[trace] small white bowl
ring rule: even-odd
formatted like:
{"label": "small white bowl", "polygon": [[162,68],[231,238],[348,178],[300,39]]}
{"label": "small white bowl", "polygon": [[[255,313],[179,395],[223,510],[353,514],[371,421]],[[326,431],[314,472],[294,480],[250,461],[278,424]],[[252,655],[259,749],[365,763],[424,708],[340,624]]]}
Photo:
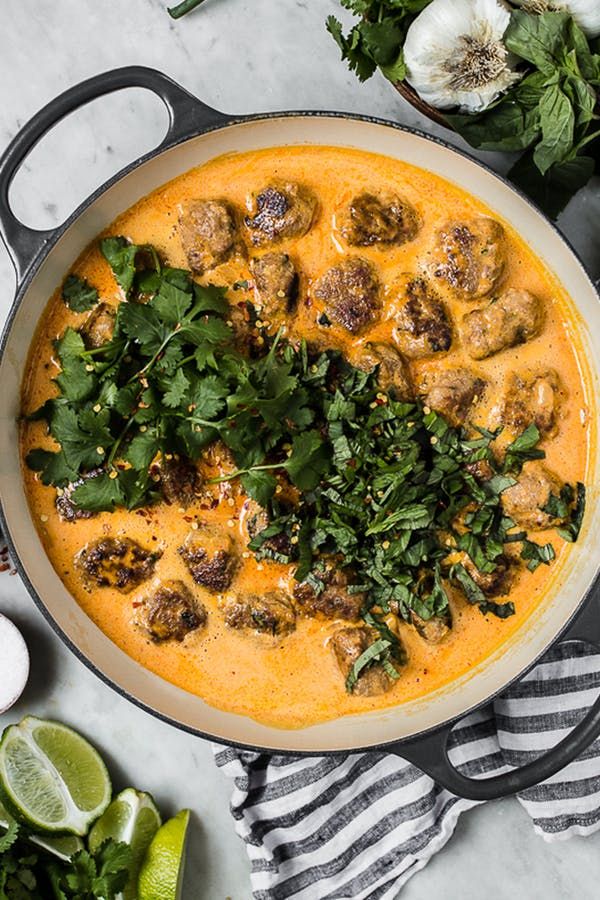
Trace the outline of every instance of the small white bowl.
{"label": "small white bowl", "polygon": [[21,695],[26,685],[30,669],[30,660],[28,648],[20,631],[12,621],[0,613],[0,713],[5,712],[15,704]]}

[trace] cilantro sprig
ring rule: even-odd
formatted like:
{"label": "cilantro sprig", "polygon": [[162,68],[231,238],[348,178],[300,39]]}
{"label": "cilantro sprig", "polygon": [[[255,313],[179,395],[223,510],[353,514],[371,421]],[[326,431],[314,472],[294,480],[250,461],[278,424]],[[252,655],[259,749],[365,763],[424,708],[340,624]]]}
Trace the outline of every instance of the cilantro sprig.
{"label": "cilantro sprig", "polygon": [[[186,271],[161,266],[154,248],[132,245],[119,236],[103,240],[101,247],[126,298],[118,307],[113,338],[99,348],[88,350],[81,335],[69,327],[55,345],[62,372],[55,379],[59,394],[34,415],[47,420],[49,432],[61,449],[35,449],[26,457],[30,467],[40,472],[42,482],[60,487],[83,478],[73,494],[73,501],[85,510],[100,511],[122,506],[131,509],[156,500],[156,489],[148,471],[152,460],[158,453],[177,452],[197,461],[209,444],[219,437],[231,449],[246,491],[265,504],[276,488],[276,480],[269,470],[283,469],[301,490],[313,489],[329,463],[325,440],[313,425],[316,413],[311,403],[307,356],[301,357],[288,345],[279,347],[277,338],[266,352],[253,359],[236,347],[225,288],[198,285]],[[86,480],[87,473],[100,467],[104,472]]]}
{"label": "cilantro sprig", "polygon": [[69,861],[59,862],[55,857],[40,849],[33,850],[16,823],[12,823],[0,839],[0,897],[4,900],[45,900],[50,897],[60,900],[116,900],[127,883],[132,862],[132,848],[124,843],[118,843],[110,839],[106,841],[94,852],[83,850],[76,852]]}

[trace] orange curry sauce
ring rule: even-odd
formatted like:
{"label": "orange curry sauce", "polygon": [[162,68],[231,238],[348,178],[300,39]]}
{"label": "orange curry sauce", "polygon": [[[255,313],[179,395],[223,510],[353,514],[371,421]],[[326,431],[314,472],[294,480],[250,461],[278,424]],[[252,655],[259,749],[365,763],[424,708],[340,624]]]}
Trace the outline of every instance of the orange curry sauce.
{"label": "orange curry sauce", "polygon": [[[373,697],[349,695],[327,640],[340,622],[299,617],[296,631],[280,640],[226,627],[213,594],[194,584],[177,550],[189,532],[192,520],[221,523],[238,540],[240,556],[245,547],[242,499],[237,488],[222,490],[222,501],[215,510],[181,509],[163,503],[142,511],[117,511],[73,522],[62,522],[55,508],[55,488],[42,486],[37,475],[24,466],[23,472],[32,513],[44,547],[64,584],[96,624],[118,645],[141,664],[214,706],[284,728],[296,728],[345,715],[393,706],[429,693],[475,667],[513,634],[536,607],[569,550],[555,532],[534,534],[533,540],[553,542],[558,560],[531,573],[522,569],[510,594],[517,615],[502,621],[492,615],[484,616],[456,593],[452,598],[453,630],[441,645],[427,645],[410,625],[399,624],[409,661],[391,692]],[[417,272],[437,229],[443,222],[493,214],[472,196],[433,174],[389,158],[357,150],[322,147],[289,147],[224,156],[181,176],[144,199],[116,220],[106,233],[123,235],[138,244],[153,243],[170,265],[187,268],[177,228],[180,205],[190,199],[226,198],[243,211],[249,195],[277,177],[299,182],[313,189],[320,203],[317,217],[308,234],[280,245],[293,258],[302,276],[298,313],[286,326],[290,335],[323,340],[316,307],[305,302],[312,281],[349,251],[372,261],[384,286],[391,283],[400,272]],[[543,442],[548,467],[567,482],[585,481],[588,449],[588,410],[586,392],[577,357],[576,325],[560,287],[518,234],[507,227],[508,263],[502,288],[528,289],[543,301],[547,317],[540,337],[475,364],[464,353],[455,334],[451,352],[410,364],[417,385],[427,371],[463,363],[482,372],[489,385],[474,421],[484,426],[509,374],[553,367],[569,394],[561,408],[558,435]],[[162,549],[154,579],[181,579],[196,592],[209,612],[208,626],[188,634],[183,642],[153,643],[145,632],[133,623],[134,604],[152,588],[150,581],[125,595],[113,589],[86,587],[73,563],[74,555],[89,541],[107,534],[132,537],[145,547]],[[394,190],[417,208],[423,224],[415,240],[397,248],[347,248],[336,230],[336,212],[362,190]],[[23,411],[28,414],[56,392],[52,377],[58,373],[52,342],[70,325],[78,329],[86,316],[68,311],[58,290],[49,302],[32,346],[23,397]],[[248,553],[236,577],[235,589],[255,593],[292,584],[293,567],[270,562],[259,563]],[[122,296],[96,244],[91,246],[72,269],[97,287],[103,300],[117,304]],[[394,305],[384,297],[384,312],[379,323],[357,339],[336,326],[326,330],[327,344],[353,355],[361,341],[390,340]],[[201,280],[228,285],[251,277],[245,259],[233,258]],[[30,422],[22,428],[22,456],[35,446],[54,447],[43,422]],[[453,321],[489,299],[468,302],[445,298]],[[252,296],[238,291],[229,295],[235,303]]]}

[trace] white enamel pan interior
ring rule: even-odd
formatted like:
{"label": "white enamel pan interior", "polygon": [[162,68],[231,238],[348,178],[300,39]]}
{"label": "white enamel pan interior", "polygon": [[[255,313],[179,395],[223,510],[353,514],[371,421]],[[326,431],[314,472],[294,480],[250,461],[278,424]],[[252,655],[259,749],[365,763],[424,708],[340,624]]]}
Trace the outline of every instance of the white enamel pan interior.
{"label": "white enamel pan interior", "polygon": [[[600,369],[600,302],[579,260],[557,232],[532,205],[491,172],[444,145],[386,123],[325,114],[297,114],[244,120],[191,138],[144,161],[117,180],[78,213],[48,253],[19,300],[10,325],[0,369],[0,489],[5,521],[22,573],[42,610],[72,649],[105,680],[136,703],[179,727],[224,741],[288,751],[314,752],[362,748],[405,739],[429,730],[476,707],[524,671],[553,642],[580,605],[598,570],[595,536],[600,532],[598,461],[595,451],[590,459],[588,505],[584,529],[565,566],[559,571],[542,605],[511,642],[482,665],[448,687],[421,700],[373,714],[345,718],[296,731],[279,730],[238,715],[222,712],[144,669],[114,645],[88,618],[64,587],[45,554],[32,521],[21,479],[17,427],[20,388],[30,342],[49,297],[79,254],[115,217],[151,191],[187,170],[220,155],[283,145],[330,145],[357,148],[386,155],[430,170],[475,195],[520,233],[567,290],[580,321],[593,411],[598,408],[598,373]],[[595,414],[591,425],[593,446],[598,444],[598,422]]]}

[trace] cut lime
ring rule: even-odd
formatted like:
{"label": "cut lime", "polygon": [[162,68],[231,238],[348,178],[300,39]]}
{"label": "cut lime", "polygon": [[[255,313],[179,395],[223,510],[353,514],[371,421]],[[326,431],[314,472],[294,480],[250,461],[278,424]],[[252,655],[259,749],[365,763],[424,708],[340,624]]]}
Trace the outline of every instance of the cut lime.
{"label": "cut lime", "polygon": [[78,835],[85,835],[93,821],[105,811],[111,799],[111,783],[105,764],[95,749],[82,737],[68,727],[56,722],[42,720],[29,715],[21,723],[5,728],[0,745],[0,787],[3,801],[10,814],[37,832],[66,832]]}
{"label": "cut lime", "polygon": [[[69,861],[75,853],[84,848],[83,840],[75,835],[38,835],[31,833],[25,833],[25,836],[28,841],[46,851],[52,855],[63,861]],[[7,829],[14,820],[5,808],[0,801],[0,829]]]}
{"label": "cut lime", "polygon": [[132,850],[132,861],[129,881],[123,892],[124,900],[137,900],[137,878],[148,847],[161,825],[160,815],[150,795],[128,787],[118,795],[92,827],[88,839],[89,849],[94,852],[108,839],[129,844]]}
{"label": "cut lime", "polygon": [[181,811],[173,818],[169,820],[158,830],[149,847],[141,869],[138,884],[138,900],[180,900],[182,893],[186,842],[190,811],[186,809]]}

